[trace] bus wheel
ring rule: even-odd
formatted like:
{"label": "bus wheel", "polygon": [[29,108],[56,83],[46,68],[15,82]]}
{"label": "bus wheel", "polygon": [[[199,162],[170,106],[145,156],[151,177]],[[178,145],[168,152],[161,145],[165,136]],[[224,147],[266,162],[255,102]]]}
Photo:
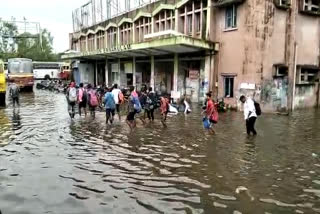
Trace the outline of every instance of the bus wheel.
{"label": "bus wheel", "polygon": [[6,103],[6,94],[4,93],[0,93],[0,105],[1,107],[5,107]]}
{"label": "bus wheel", "polygon": [[50,80],[51,79],[49,75],[45,75],[44,79],[46,80]]}

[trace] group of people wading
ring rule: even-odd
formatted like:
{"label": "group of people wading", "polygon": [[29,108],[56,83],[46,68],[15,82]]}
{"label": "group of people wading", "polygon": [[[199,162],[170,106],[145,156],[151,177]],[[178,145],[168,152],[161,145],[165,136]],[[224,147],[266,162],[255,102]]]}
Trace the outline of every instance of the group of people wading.
{"label": "group of people wading", "polygon": [[[75,118],[75,108],[77,104],[80,117],[83,112],[86,117],[87,115],[87,107],[88,107],[91,117],[95,118],[95,112],[98,107],[104,106],[106,114],[106,124],[113,124],[115,115],[117,114],[121,122],[121,105],[127,102],[127,113],[126,122],[132,131],[136,126],[136,118],[139,118],[145,125],[147,117],[149,121],[155,121],[154,112],[158,107],[160,111],[162,124],[166,127],[166,122],[170,107],[170,102],[168,96],[165,95],[158,98],[152,88],[153,87],[145,88],[138,93],[132,85],[129,90],[130,94],[126,99],[116,83],[112,87],[107,87],[104,89],[94,89],[90,83],[85,88],[83,83],[79,83],[79,88],[77,89],[75,84],[73,81],[67,90],[66,96],[68,101],[68,110],[71,118]],[[216,133],[213,128],[218,122],[219,116],[217,108],[217,104],[213,101],[211,92],[206,94],[205,106],[203,108],[203,122],[204,128],[208,130],[212,133]],[[248,135],[252,134],[256,135],[257,133],[254,127],[257,116],[256,103],[250,98],[246,98],[245,96],[241,96],[240,100],[244,105],[244,113]],[[185,106],[186,108],[185,113],[192,112],[189,105],[184,99]]]}

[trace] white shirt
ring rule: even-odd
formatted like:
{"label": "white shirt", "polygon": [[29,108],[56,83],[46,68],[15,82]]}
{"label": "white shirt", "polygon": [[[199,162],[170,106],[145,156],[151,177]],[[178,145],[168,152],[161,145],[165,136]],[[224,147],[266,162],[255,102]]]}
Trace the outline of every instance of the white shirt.
{"label": "white shirt", "polygon": [[[255,107],[254,102],[251,98],[247,98],[246,102],[244,104],[244,117],[246,121],[249,118],[253,117],[257,117],[256,111]],[[251,114],[249,113],[251,112]],[[250,114],[250,117],[249,115]]]}
{"label": "white shirt", "polygon": [[117,88],[115,89],[112,90],[113,97],[114,95],[115,104],[119,104],[119,95],[121,92],[121,90]]}

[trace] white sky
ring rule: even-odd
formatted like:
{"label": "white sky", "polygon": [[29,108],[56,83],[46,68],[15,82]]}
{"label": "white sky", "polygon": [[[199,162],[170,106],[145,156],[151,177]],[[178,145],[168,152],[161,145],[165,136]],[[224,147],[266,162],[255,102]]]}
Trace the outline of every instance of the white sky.
{"label": "white sky", "polygon": [[69,47],[69,33],[73,32],[72,19],[72,11],[75,9],[88,2],[90,0],[0,0],[0,18],[11,21],[11,17],[15,17],[17,21],[23,21],[24,16],[28,21],[33,22],[40,22],[41,28],[47,28],[51,33],[54,38],[53,45],[55,52],[61,52],[67,50]]}

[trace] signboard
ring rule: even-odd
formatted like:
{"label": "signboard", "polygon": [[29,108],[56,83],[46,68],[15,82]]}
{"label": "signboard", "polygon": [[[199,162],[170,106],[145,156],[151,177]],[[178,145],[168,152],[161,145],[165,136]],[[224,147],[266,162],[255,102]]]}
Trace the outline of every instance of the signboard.
{"label": "signboard", "polygon": [[111,67],[111,71],[114,72],[119,72],[119,68],[118,64],[112,64]]}
{"label": "signboard", "polygon": [[125,63],[124,66],[126,75],[127,74],[132,74],[133,72],[133,64],[131,63]]}
{"label": "signboard", "polygon": [[189,70],[189,78],[192,79],[199,79],[200,73],[199,75],[199,70]]}
{"label": "signboard", "polygon": [[245,83],[241,83],[240,88],[242,89],[255,90],[255,84]]}

